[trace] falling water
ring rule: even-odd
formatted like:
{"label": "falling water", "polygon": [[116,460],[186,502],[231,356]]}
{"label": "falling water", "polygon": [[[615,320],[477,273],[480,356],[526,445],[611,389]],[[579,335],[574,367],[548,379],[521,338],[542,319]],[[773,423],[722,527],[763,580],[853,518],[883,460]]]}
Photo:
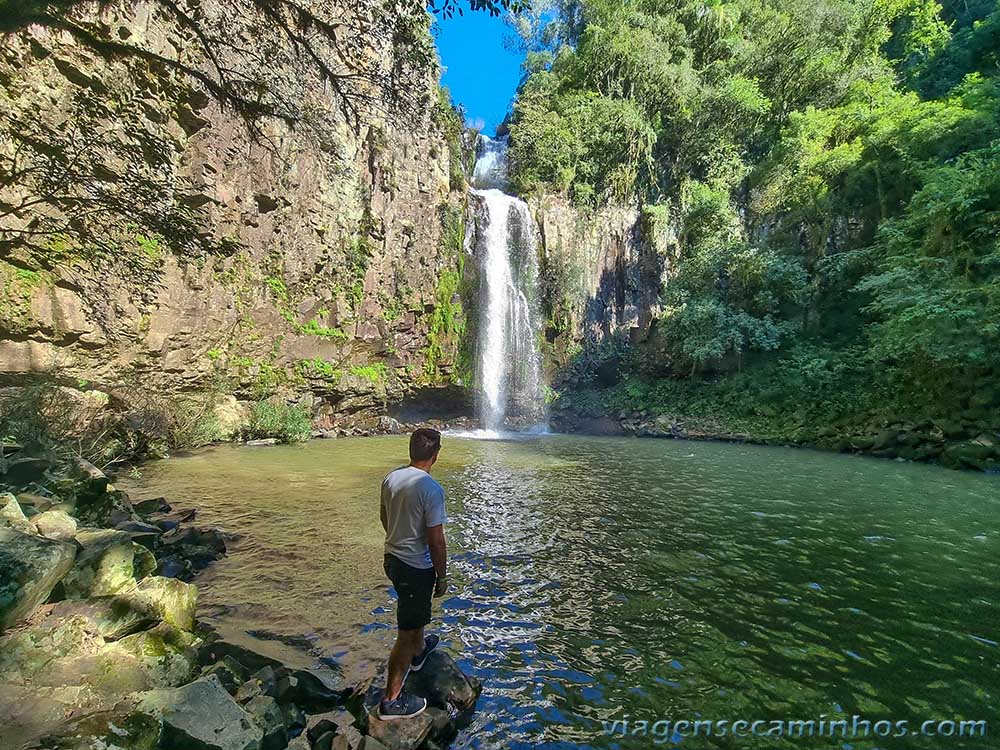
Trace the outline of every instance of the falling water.
{"label": "falling water", "polygon": [[478,198],[476,244],[474,250],[480,266],[480,296],[478,381],[480,386],[479,409],[482,428],[497,433],[509,426],[544,428],[544,409],[538,341],[540,326],[536,229],[527,204],[501,191],[506,181],[506,140],[481,137],[473,177],[473,195]]}

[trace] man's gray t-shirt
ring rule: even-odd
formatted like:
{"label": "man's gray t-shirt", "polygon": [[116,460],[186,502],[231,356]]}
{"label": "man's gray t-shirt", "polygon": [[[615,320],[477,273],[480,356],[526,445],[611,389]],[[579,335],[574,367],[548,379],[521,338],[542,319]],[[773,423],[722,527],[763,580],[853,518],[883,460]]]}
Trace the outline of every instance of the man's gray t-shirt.
{"label": "man's gray t-shirt", "polygon": [[433,567],[426,536],[426,528],[444,524],[447,520],[444,501],[444,489],[426,471],[407,465],[390,472],[383,481],[381,489],[381,505],[385,512],[387,529],[385,545],[385,552],[414,567],[424,569]]}

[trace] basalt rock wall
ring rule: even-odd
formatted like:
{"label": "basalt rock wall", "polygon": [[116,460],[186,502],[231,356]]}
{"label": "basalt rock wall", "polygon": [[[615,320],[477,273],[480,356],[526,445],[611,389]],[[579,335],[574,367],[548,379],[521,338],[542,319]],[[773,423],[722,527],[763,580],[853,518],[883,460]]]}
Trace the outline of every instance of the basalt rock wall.
{"label": "basalt rock wall", "polygon": [[541,267],[548,363],[556,374],[568,366],[585,341],[598,342],[619,333],[636,342],[646,339],[658,308],[661,286],[674,266],[677,241],[671,229],[658,223],[655,217],[630,207],[608,207],[596,210],[580,209],[559,196],[541,195],[532,199],[531,205],[541,236]]}
{"label": "basalt rock wall", "polygon": [[[162,2],[61,4],[70,9],[20,25],[4,37],[0,62],[0,156],[8,176],[0,185],[0,369],[9,381],[38,371],[100,388],[183,394],[215,387],[247,400],[278,396],[311,400],[324,421],[379,412],[388,403],[455,380],[459,306],[440,282],[455,275],[462,243],[448,243],[466,201],[452,116],[439,100],[438,70],[423,4],[404,2],[320,2],[293,4],[189,0],[178,5]],[[263,10],[298,5],[307,13]]]}

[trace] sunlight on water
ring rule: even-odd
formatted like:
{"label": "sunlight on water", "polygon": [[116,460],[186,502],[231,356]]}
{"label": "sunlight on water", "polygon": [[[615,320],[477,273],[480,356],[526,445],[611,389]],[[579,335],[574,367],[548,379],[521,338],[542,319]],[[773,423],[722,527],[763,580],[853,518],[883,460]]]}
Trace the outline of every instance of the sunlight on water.
{"label": "sunlight on water", "polygon": [[[452,439],[447,433],[436,474],[447,491],[453,592],[435,605],[435,622],[449,650],[486,683],[480,709],[455,746],[473,748],[651,748],[652,738],[607,737],[601,721],[620,719],[802,719],[858,715],[907,719],[1000,717],[1000,479],[930,467],[775,448],[649,440],[555,436],[509,440]],[[229,556],[200,578],[202,617],[250,630],[307,638],[315,653],[335,658],[353,680],[379,669],[393,638],[393,602],[381,569],[382,533],[378,518],[378,486],[384,473],[405,461],[405,437],[334,440],[263,449],[224,447],[152,464],[141,481],[125,483],[136,498],[163,494],[179,506],[197,506],[201,523],[217,524],[240,535]],[[988,741],[910,739],[824,742],[816,739],[683,740],[682,747],[817,748],[989,748]]]}

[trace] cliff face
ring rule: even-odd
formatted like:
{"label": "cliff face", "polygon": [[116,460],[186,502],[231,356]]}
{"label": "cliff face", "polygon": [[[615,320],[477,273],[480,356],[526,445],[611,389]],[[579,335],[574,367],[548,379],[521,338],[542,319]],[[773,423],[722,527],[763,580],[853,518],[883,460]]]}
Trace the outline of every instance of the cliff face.
{"label": "cliff face", "polygon": [[614,334],[623,333],[633,341],[642,341],[647,337],[659,304],[659,293],[673,266],[678,241],[670,229],[658,222],[656,217],[631,208],[609,207],[593,211],[578,210],[562,197],[543,195],[532,200],[531,206],[537,221],[541,238],[543,301],[546,323],[545,335],[550,366],[557,371],[571,363],[584,341],[600,341]]}
{"label": "cliff face", "polygon": [[462,313],[453,283],[460,260],[464,194],[451,112],[439,103],[437,67],[421,3],[325,2],[308,6],[315,16],[267,17],[252,2],[193,1],[176,6],[164,3],[81,4],[53,21],[25,27],[5,38],[0,67],[0,159],[16,179],[0,182],[0,373],[48,372],[102,386],[179,393],[217,387],[245,398],[313,395],[317,413],[328,422],[348,413],[367,414],[426,387],[454,381]]}

